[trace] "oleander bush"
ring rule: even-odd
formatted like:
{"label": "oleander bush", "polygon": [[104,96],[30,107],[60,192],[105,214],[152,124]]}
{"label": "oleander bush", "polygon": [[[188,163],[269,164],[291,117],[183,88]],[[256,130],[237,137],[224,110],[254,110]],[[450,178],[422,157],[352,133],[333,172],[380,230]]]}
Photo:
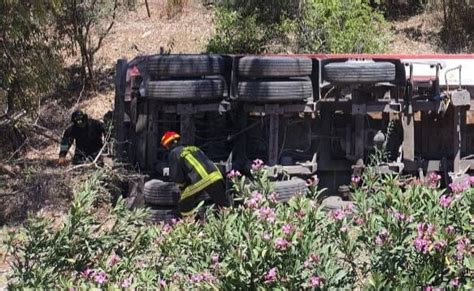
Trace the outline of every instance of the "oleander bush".
{"label": "oleander bush", "polygon": [[472,278],[474,265],[473,250],[470,240],[472,235],[473,176],[449,185],[451,189],[439,189],[439,176],[434,172],[424,181],[416,181],[409,185],[402,185],[396,176],[377,176],[369,169],[363,177],[353,177],[352,181],[354,203],[337,210],[325,211],[318,202],[322,190],[317,187],[317,176],[307,180],[308,191],[295,196],[286,204],[276,202],[278,193],[273,192],[262,161],[255,161],[252,168],[253,177],[244,177],[234,170],[227,175],[233,182],[234,190],[242,200],[239,206],[218,212],[209,209],[205,222],[187,219],[168,224],[145,226],[145,212],[141,210],[128,211],[120,200],[105,218],[98,218],[93,207],[98,182],[92,178],[77,195],[70,211],[60,226],[38,217],[32,218],[23,228],[11,233],[7,244],[14,258],[13,266],[14,273],[10,281],[10,288],[67,288],[71,287],[112,289],[125,288],[174,290],[179,289],[264,289],[393,288],[473,288]]}

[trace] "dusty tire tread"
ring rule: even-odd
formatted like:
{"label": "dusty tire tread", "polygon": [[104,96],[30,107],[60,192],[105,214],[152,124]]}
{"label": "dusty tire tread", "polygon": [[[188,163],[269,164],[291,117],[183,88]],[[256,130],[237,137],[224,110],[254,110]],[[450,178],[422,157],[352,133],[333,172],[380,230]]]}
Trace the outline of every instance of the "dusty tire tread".
{"label": "dusty tire tread", "polygon": [[174,183],[168,182],[164,182],[160,180],[151,180],[146,182],[143,189],[144,197],[145,202],[150,205],[167,206],[175,206],[178,204],[180,192],[178,186]]}
{"label": "dusty tire tread", "polygon": [[167,223],[172,223],[173,219],[179,219],[179,213],[177,209],[164,209],[150,208],[149,211],[149,215],[147,219],[147,222],[152,223],[162,223],[160,222]]}
{"label": "dusty tire tread", "polygon": [[324,73],[324,80],[335,83],[366,83],[389,82],[395,81],[396,73],[396,68],[395,64],[388,62],[359,62],[350,61],[346,62],[337,62],[326,64],[323,69]]}
{"label": "dusty tire tread", "polygon": [[313,89],[311,81],[308,79],[304,79],[300,80],[276,81],[251,81],[239,82],[237,90],[238,99],[241,101],[254,102],[282,102],[301,101],[312,97]]}
{"label": "dusty tire tread", "polygon": [[297,178],[299,179],[295,179],[284,181],[277,181],[272,183],[273,189],[273,191],[277,193],[277,201],[280,202],[286,202],[292,198],[293,197],[299,194],[304,194],[304,193],[307,188],[307,185],[305,180]]}
{"label": "dusty tire tread", "polygon": [[310,58],[302,57],[284,57],[274,56],[270,57],[260,56],[247,56],[239,60],[239,76],[243,77],[256,78],[286,77],[299,77],[311,75],[312,69],[312,61]]}
{"label": "dusty tire tread", "polygon": [[224,75],[225,67],[224,57],[217,55],[160,55],[158,56],[149,57],[147,64],[147,71],[154,79],[158,78],[183,77],[197,77],[215,75]]}
{"label": "dusty tire tread", "polygon": [[149,81],[146,85],[146,97],[159,101],[177,102],[184,101],[197,102],[202,101],[223,99],[225,88],[225,80],[218,78],[205,78],[207,79],[183,80],[173,80]]}

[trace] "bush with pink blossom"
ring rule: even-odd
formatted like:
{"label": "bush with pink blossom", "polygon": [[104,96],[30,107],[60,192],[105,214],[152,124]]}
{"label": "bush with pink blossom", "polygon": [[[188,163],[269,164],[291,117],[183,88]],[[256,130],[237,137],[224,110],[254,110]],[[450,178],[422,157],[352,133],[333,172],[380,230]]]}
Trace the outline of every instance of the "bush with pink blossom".
{"label": "bush with pink blossom", "polygon": [[9,287],[63,288],[76,287],[112,289],[123,288],[172,290],[205,289],[225,290],[232,289],[322,289],[435,288],[473,288],[474,263],[472,242],[473,224],[472,211],[474,188],[470,187],[455,192],[439,188],[437,181],[416,182],[411,185],[401,185],[397,176],[376,176],[369,168],[353,187],[353,203],[337,210],[325,211],[319,203],[321,191],[317,184],[317,176],[308,180],[308,191],[295,196],[287,204],[276,203],[275,195],[262,162],[256,161],[252,170],[252,180],[235,172],[231,174],[234,190],[243,200],[240,206],[219,211],[209,210],[205,222],[186,219],[167,224],[143,226],[144,214],[140,211],[128,212],[120,201],[104,221],[99,221],[91,215],[94,189],[78,193],[64,224],[58,229],[54,229],[41,219],[32,219],[19,234],[11,234],[10,249],[15,256],[14,271]]}

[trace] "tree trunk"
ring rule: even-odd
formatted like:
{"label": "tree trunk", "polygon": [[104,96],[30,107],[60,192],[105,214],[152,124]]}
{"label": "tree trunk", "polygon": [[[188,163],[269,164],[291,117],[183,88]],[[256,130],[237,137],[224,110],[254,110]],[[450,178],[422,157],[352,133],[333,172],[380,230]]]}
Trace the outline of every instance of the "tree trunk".
{"label": "tree trunk", "polygon": [[18,86],[19,86],[17,79],[15,78],[12,82],[9,89],[7,91],[7,114],[9,115],[11,115],[15,112],[16,108],[16,102],[17,94],[19,90]]}
{"label": "tree trunk", "polygon": [[89,88],[95,89],[96,87],[95,81],[94,62],[94,54],[93,52],[89,52],[91,53],[87,54],[87,62],[88,80],[88,85],[91,87]]}
{"label": "tree trunk", "polygon": [[12,89],[11,89],[7,91],[7,114],[10,115],[15,111],[15,105],[14,98],[14,94]]}

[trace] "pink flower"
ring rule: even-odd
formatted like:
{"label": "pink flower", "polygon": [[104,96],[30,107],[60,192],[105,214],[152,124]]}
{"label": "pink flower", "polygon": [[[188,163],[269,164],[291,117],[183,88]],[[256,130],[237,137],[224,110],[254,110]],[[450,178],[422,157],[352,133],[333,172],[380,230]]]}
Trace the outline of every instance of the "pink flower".
{"label": "pink flower", "polygon": [[203,281],[212,283],[213,282],[216,280],[214,276],[210,273],[209,272],[205,272],[201,275],[203,276]]}
{"label": "pink flower", "polygon": [[438,187],[438,181],[441,180],[441,176],[435,172],[431,172],[428,176],[428,180],[429,186],[430,188],[435,189]]}
{"label": "pink flower", "polygon": [[257,215],[258,219],[263,220],[270,222],[274,222],[275,220],[275,214],[273,209],[269,207],[263,207],[258,210]]}
{"label": "pink flower", "polygon": [[335,220],[342,220],[346,215],[344,211],[345,210],[340,209],[337,209],[335,210],[330,211],[329,216]]}
{"label": "pink flower", "polygon": [[417,251],[424,254],[428,253],[430,251],[432,244],[432,237],[434,236],[435,232],[436,229],[434,225],[430,224],[426,225],[425,223],[419,223],[417,226],[417,236],[415,240],[414,241],[414,246]]}
{"label": "pink flower", "polygon": [[389,233],[386,229],[382,229],[379,233],[375,238],[375,243],[380,246],[384,244],[388,241]]}
{"label": "pink flower", "polygon": [[266,232],[265,231],[262,235],[262,239],[266,241],[270,240],[271,238],[270,234],[269,234]]}
{"label": "pink flower", "polygon": [[419,252],[422,253],[426,254],[429,250],[429,246],[431,242],[431,241],[425,239],[421,237],[417,237],[414,242],[415,249]]}
{"label": "pink flower", "polygon": [[127,278],[129,279],[124,279],[121,284],[122,289],[123,288],[127,288],[130,287],[132,280],[131,278]]}
{"label": "pink flower", "polygon": [[228,174],[227,172],[227,176],[230,180],[231,179],[237,178],[241,176],[241,173],[239,171],[235,170],[231,170]]}
{"label": "pink flower", "polygon": [[434,243],[434,248],[439,251],[440,250],[444,249],[447,245],[447,242],[444,240],[439,240]]}
{"label": "pink flower", "polygon": [[439,204],[443,207],[445,208],[449,207],[450,203],[451,205],[452,199],[452,198],[446,195],[442,195],[439,200]]}
{"label": "pink flower", "polygon": [[252,198],[252,199],[245,200],[244,204],[247,208],[252,209],[254,209],[258,207],[258,203],[257,200],[256,200]]}
{"label": "pink flower", "polygon": [[265,283],[275,282],[277,276],[278,270],[275,266],[274,268],[272,268],[264,275]]}
{"label": "pink flower", "polygon": [[264,164],[262,160],[258,159],[255,159],[252,164],[252,170],[255,171],[256,171],[262,168]]}
{"label": "pink flower", "polygon": [[351,179],[351,183],[354,185],[358,185],[361,180],[361,178],[360,177],[356,175],[352,175]]}
{"label": "pink flower", "polygon": [[359,217],[358,216],[355,220],[355,223],[358,225],[363,225],[365,222],[363,218]]}
{"label": "pink flower", "polygon": [[426,234],[430,236],[434,235],[436,229],[435,225],[431,224],[429,224],[426,230]]}
{"label": "pink flower", "polygon": [[304,210],[301,209],[297,211],[296,210],[295,214],[298,219],[302,219],[305,215],[305,214]]}
{"label": "pink flower", "polygon": [[182,276],[182,274],[178,272],[176,272],[172,275],[172,279],[176,281],[177,281],[181,280]]}
{"label": "pink flower", "polygon": [[107,281],[106,274],[106,273],[102,271],[100,272],[95,273],[94,277],[94,281],[99,284],[102,284],[106,282]]}
{"label": "pink flower", "polygon": [[456,258],[459,260],[461,260],[466,252],[466,250],[469,250],[470,240],[467,238],[462,237],[456,239],[457,243],[456,248]]}
{"label": "pink flower", "polygon": [[159,282],[160,286],[165,287],[166,287],[167,283],[166,280],[161,279]]}
{"label": "pink flower", "polygon": [[162,227],[162,231],[164,235],[165,233],[165,235],[171,232],[172,230],[172,226],[168,224],[164,224]]}
{"label": "pink flower", "polygon": [[459,194],[466,191],[470,186],[471,182],[469,177],[469,179],[465,179],[461,181],[451,183],[449,186],[453,193],[455,194]]}
{"label": "pink flower", "polygon": [[473,186],[474,188],[474,176],[470,176],[469,180],[472,188]]}
{"label": "pink flower", "polygon": [[109,266],[112,266],[116,264],[121,261],[120,257],[114,254],[114,256],[113,254],[109,261]]}
{"label": "pink flower", "polygon": [[204,279],[203,275],[199,274],[193,274],[191,277],[191,282],[196,283],[198,283],[204,280]]}
{"label": "pink flower", "polygon": [[317,255],[312,253],[312,255],[311,253],[306,261],[305,259],[304,266],[306,268],[307,268],[314,264],[316,264],[320,262],[320,256]]}
{"label": "pink flower", "polygon": [[217,254],[213,255],[212,254],[211,260],[213,264],[218,264],[219,262],[219,255]]}
{"label": "pink flower", "polygon": [[285,239],[280,237],[275,240],[275,247],[280,250],[286,250],[290,245],[290,243]]}
{"label": "pink flower", "polygon": [[312,176],[306,180],[306,182],[307,186],[312,187],[313,187],[317,186],[319,182],[319,177],[318,179],[317,175],[314,175]]}
{"label": "pink flower", "polygon": [[93,275],[95,273],[92,269],[88,268],[84,270],[80,273],[84,278],[89,278],[89,276]]}
{"label": "pink flower", "polygon": [[400,221],[404,221],[405,219],[405,215],[397,211],[395,211],[394,214],[393,214],[396,219]]}
{"label": "pink flower", "polygon": [[256,200],[256,202],[259,202],[263,200],[263,196],[260,192],[256,191],[253,191],[251,195],[251,198]]}
{"label": "pink flower", "polygon": [[447,234],[452,234],[454,231],[454,227],[452,226],[449,226],[445,227],[445,230]]}
{"label": "pink flower", "polygon": [[457,277],[455,278],[454,278],[450,281],[450,285],[454,287],[460,286],[459,285],[459,278]]}
{"label": "pink flower", "polygon": [[268,197],[269,201],[273,203],[277,203],[278,201],[278,194],[275,192],[273,192],[269,194]]}
{"label": "pink flower", "polygon": [[293,232],[294,230],[294,226],[290,224],[287,224],[283,226],[282,229],[283,233],[285,234],[289,234]]}
{"label": "pink flower", "polygon": [[315,288],[313,287],[317,287],[319,286],[321,282],[320,278],[316,276],[312,276],[309,281],[309,283],[310,287]]}

